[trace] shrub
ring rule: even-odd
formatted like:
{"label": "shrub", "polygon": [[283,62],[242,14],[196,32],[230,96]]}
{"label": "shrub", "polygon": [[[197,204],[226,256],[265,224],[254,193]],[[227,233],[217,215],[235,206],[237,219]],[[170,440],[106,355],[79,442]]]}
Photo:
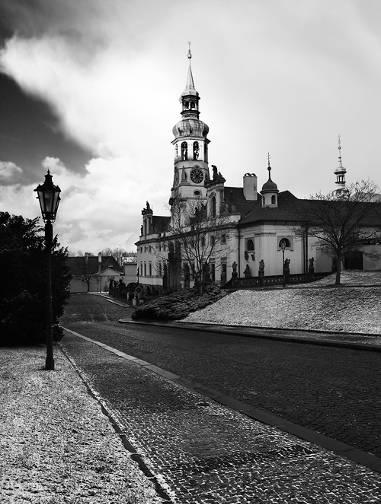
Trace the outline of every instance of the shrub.
{"label": "shrub", "polygon": [[197,289],[186,289],[169,294],[150,301],[143,305],[136,308],[132,315],[133,320],[145,319],[154,320],[164,320],[164,321],[181,319],[186,317],[189,313],[205,307],[223,297],[226,293],[216,286],[213,285],[208,287],[202,295],[199,295]]}
{"label": "shrub", "polygon": [[[21,216],[13,216],[6,212],[0,212],[0,270],[2,274],[2,281],[0,285],[0,344],[38,343],[45,341],[46,323],[47,262],[44,247],[44,231],[38,224],[38,219],[25,219]],[[52,256],[53,320],[55,324],[63,313],[64,304],[69,295],[68,289],[70,278],[66,264],[67,250],[59,247],[55,237]],[[62,335],[59,330],[55,329],[53,334],[56,339],[60,339]]]}

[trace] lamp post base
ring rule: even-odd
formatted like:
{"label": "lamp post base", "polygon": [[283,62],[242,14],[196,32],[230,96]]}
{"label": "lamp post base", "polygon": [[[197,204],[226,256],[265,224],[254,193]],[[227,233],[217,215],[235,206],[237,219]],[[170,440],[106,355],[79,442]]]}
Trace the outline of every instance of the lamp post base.
{"label": "lamp post base", "polygon": [[45,370],[54,370],[55,365],[53,357],[47,357],[45,363]]}

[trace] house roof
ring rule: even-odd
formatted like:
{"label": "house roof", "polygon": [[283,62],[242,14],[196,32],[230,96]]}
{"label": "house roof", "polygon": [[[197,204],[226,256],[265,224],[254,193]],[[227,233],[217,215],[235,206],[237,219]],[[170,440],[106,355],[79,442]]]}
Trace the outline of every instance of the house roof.
{"label": "house roof", "polygon": [[[86,256],[82,257],[69,257],[66,259],[68,268],[73,276],[93,275],[98,273],[98,256]],[[124,270],[118,264],[114,257],[110,256],[102,256],[101,269],[102,272],[109,268],[114,270],[119,273],[123,273]]]}

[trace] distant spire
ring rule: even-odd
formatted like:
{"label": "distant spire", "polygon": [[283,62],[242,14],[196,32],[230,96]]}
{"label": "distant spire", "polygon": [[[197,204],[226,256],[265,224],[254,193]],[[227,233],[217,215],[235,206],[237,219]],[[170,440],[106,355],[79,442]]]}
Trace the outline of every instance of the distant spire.
{"label": "distant spire", "polygon": [[343,166],[342,161],[342,152],[341,137],[342,136],[338,135],[338,159],[339,165],[335,171],[336,179],[336,185],[338,186],[335,192],[338,197],[341,196],[345,195],[346,191],[347,191],[345,186],[346,186],[345,178],[346,170]]}
{"label": "distant spire", "polygon": [[339,163],[339,167],[342,168],[342,163],[341,148],[342,150],[341,143],[341,136],[339,133],[338,138],[338,153],[339,153],[338,157]]}
{"label": "distant spire", "polygon": [[187,56],[189,60],[190,59],[192,58],[191,49],[191,43],[189,40],[188,44],[189,48],[188,46],[188,52]]}
{"label": "distant spire", "polygon": [[268,151],[267,155],[267,159],[268,167],[267,167],[269,174],[269,180],[271,180],[271,169],[270,158],[270,154]]}

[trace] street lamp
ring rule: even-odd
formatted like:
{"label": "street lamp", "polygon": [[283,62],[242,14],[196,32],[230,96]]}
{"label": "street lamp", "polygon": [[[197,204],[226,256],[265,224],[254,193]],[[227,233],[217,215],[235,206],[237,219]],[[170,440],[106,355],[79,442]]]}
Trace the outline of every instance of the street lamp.
{"label": "street lamp", "polygon": [[47,323],[46,342],[47,350],[45,368],[47,370],[54,370],[53,346],[52,323],[53,316],[52,295],[52,276],[51,253],[53,238],[53,229],[52,222],[54,222],[60,201],[60,188],[52,183],[52,176],[48,170],[43,184],[34,189],[37,193],[40,205],[42,216],[45,223],[45,248],[47,256]]}
{"label": "street lamp", "polygon": [[285,238],[281,239],[279,244],[282,251],[282,262],[283,280],[283,287],[287,286],[286,285],[286,280],[284,264],[284,253],[287,246],[287,242]]}

